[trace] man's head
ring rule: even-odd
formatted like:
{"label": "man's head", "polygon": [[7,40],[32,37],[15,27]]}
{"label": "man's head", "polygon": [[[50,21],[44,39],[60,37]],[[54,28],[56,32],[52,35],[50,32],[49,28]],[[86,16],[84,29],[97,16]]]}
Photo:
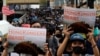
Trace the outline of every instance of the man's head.
{"label": "man's head", "polygon": [[26,54],[29,54],[33,56],[38,56],[37,46],[35,44],[28,42],[22,42],[18,44],[14,47],[14,52]]}
{"label": "man's head", "polygon": [[85,47],[85,41],[84,36],[80,33],[75,33],[71,35],[70,38],[71,46],[72,52],[74,52],[76,54],[80,54],[84,51]]}
{"label": "man's head", "polygon": [[35,21],[31,23],[31,28],[41,28],[41,23],[39,21]]}
{"label": "man's head", "polygon": [[86,34],[91,31],[87,29],[92,27],[89,26],[89,25],[83,22],[76,22],[67,27],[71,27],[72,29],[70,30],[74,30],[74,33],[82,33]]}

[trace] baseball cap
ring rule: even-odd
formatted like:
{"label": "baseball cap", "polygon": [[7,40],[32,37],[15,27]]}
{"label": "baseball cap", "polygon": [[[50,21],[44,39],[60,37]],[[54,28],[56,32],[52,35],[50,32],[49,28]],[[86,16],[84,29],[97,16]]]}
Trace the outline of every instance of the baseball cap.
{"label": "baseball cap", "polygon": [[80,33],[75,33],[70,36],[70,41],[84,41],[85,40],[83,35]]}

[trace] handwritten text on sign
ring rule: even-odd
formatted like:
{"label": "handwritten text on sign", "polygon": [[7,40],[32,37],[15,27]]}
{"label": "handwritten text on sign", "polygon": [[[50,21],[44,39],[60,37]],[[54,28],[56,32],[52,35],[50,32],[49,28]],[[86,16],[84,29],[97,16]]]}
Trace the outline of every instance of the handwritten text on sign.
{"label": "handwritten text on sign", "polygon": [[8,42],[13,43],[11,44],[16,44],[23,41],[30,41],[38,45],[39,46],[43,46],[44,42],[45,44],[46,38],[46,29],[42,29],[32,28],[22,28],[18,27],[14,27],[9,29],[8,38]]}
{"label": "handwritten text on sign", "polygon": [[96,17],[96,10],[94,9],[81,9],[68,7],[64,7],[64,21],[66,21],[68,23],[72,23],[80,21],[83,21],[91,25],[94,25]]}

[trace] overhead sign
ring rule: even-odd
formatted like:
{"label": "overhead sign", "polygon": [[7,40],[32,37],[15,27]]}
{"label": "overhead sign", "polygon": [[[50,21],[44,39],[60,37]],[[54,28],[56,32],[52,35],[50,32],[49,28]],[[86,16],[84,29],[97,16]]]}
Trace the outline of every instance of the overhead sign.
{"label": "overhead sign", "polygon": [[66,23],[70,23],[69,24],[76,22],[82,21],[87,23],[92,26],[96,25],[95,24],[96,14],[96,10],[94,9],[82,9],[76,8],[66,7],[65,5],[64,10],[64,20],[62,20]]}
{"label": "overhead sign", "polygon": [[46,42],[46,29],[34,28],[28,28],[16,27],[12,27],[14,28],[10,28],[9,30],[7,39],[9,43],[13,44],[17,44],[24,41],[29,41],[36,44],[37,46],[42,47],[43,47],[45,42]]}
{"label": "overhead sign", "polygon": [[23,4],[28,3],[40,3],[40,0],[7,0],[7,4],[14,3],[25,3]]}

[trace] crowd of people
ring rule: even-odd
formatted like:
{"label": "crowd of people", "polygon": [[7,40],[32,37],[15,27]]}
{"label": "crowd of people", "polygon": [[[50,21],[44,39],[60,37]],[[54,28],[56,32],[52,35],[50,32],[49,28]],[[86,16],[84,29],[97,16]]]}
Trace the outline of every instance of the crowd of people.
{"label": "crowd of people", "polygon": [[63,9],[60,7],[56,9],[45,8],[37,9],[26,9],[26,11],[24,15],[18,19],[18,18],[13,19],[11,23],[17,25],[17,26],[21,26],[21,24],[30,24],[34,21],[38,21],[42,23],[40,24],[49,24],[50,23],[57,24],[61,23],[63,14]]}
{"label": "crowd of people", "polygon": [[[100,26],[96,24],[98,23],[95,24],[98,26],[93,27],[90,26],[84,22],[76,22],[72,24],[68,25],[63,23],[63,10],[62,8],[54,9],[46,8],[44,9],[27,9],[25,14],[19,19],[16,19],[12,20],[11,24],[15,26],[16,27],[21,27],[22,24],[29,24],[30,26],[30,28],[45,28],[47,31],[46,37],[46,41],[44,45],[44,50],[43,50],[36,45],[36,44],[29,42],[25,41],[27,42],[22,42],[18,44],[14,47],[14,51],[11,52],[15,52],[19,54],[26,54],[26,56],[100,56],[100,35],[96,36],[94,36],[93,31],[95,27],[99,27]],[[8,54],[7,50],[8,46],[9,46],[7,42],[6,41],[2,49],[2,54],[0,55],[5,56],[9,55]]]}

